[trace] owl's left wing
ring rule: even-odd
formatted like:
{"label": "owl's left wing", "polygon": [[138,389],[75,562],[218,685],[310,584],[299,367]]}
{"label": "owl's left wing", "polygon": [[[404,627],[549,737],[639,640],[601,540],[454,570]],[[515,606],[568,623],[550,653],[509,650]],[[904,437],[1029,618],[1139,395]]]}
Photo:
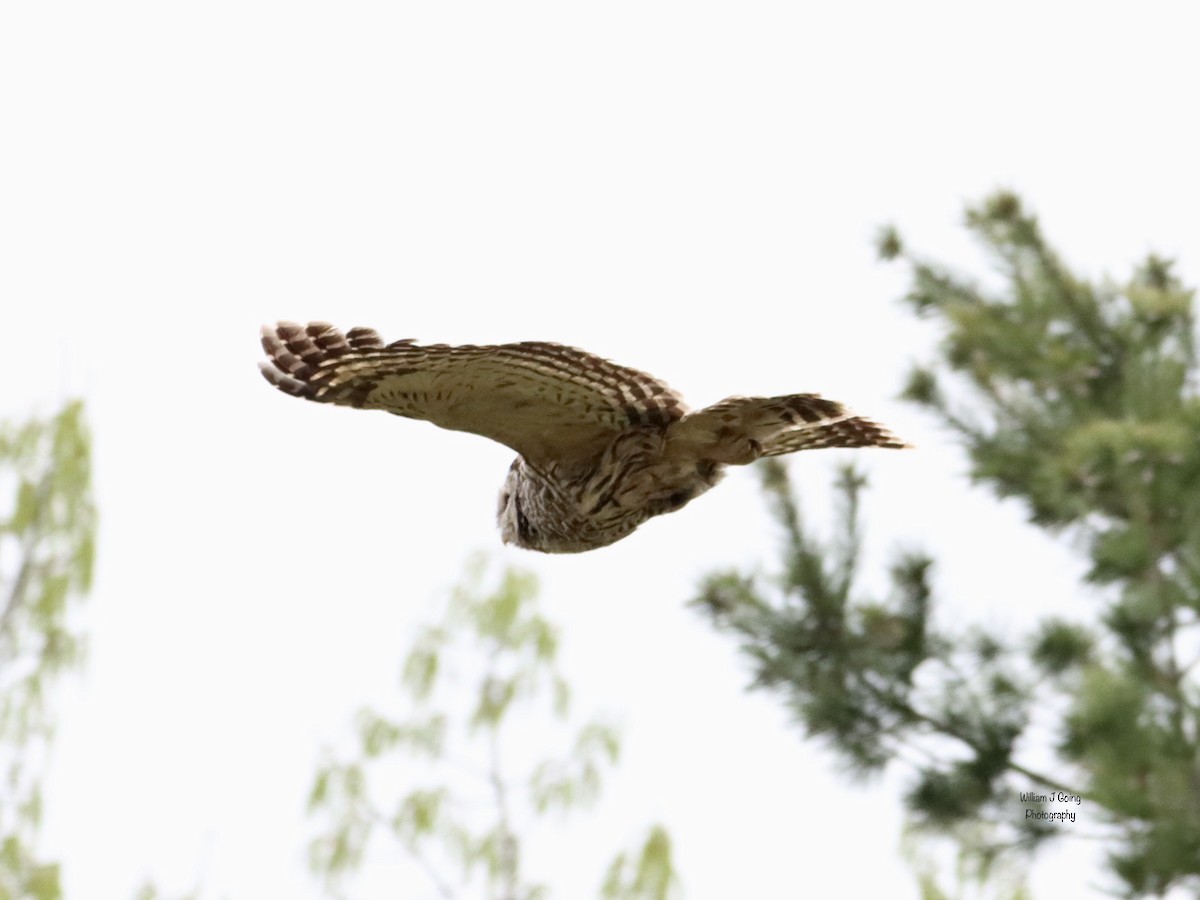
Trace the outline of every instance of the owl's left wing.
{"label": "owl's left wing", "polygon": [[268,381],[283,392],[311,400],[367,409],[379,409],[414,419],[426,420],[444,428],[475,433],[507,445],[532,462],[585,458],[600,450],[617,432],[636,425],[665,425],[681,417],[687,410],[678,394],[646,373],[620,366],[581,350],[543,341],[486,346],[417,345],[410,339],[386,344],[374,329],[354,328],[345,333],[326,323],[298,324],[283,322],[263,328],[262,345],[269,358],[259,366]]}

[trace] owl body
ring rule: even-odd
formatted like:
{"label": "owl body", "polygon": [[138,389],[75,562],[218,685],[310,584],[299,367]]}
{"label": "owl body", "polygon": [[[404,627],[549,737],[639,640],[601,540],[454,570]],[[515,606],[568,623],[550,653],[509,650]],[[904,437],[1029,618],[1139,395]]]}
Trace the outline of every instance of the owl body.
{"label": "owl body", "polygon": [[623,539],[649,518],[679,509],[720,481],[727,465],[744,465],[762,457],[821,447],[907,447],[879,424],[848,412],[841,404],[808,393],[764,398],[732,397],[700,410],[690,412],[677,393],[645,372],[620,366],[581,350],[545,342],[481,346],[419,345],[409,339],[386,345],[374,330],[359,327],[344,333],[325,323],[295,324],[283,322],[264,328],[262,343],[269,359],[259,365],[266,379],[280,391],[314,401],[383,411],[493,438],[517,451],[500,495],[498,522],[503,542],[542,552],[567,553],[596,549]]}
{"label": "owl body", "polygon": [[543,552],[563,553],[580,552],[606,546],[626,537],[649,518],[679,509],[717,483],[723,475],[723,466],[707,461],[668,457],[666,426],[642,426],[619,434],[600,453],[582,465],[532,465],[519,455],[512,465],[500,496],[498,522],[504,542]]}

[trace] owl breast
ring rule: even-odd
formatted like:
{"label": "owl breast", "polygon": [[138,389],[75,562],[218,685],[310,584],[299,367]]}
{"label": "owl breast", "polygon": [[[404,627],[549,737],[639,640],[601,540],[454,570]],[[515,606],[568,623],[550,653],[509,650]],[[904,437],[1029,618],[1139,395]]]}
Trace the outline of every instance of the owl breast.
{"label": "owl breast", "polygon": [[624,538],[649,518],[679,509],[721,480],[722,467],[710,461],[666,459],[662,428],[631,429],[617,436],[602,453],[582,464],[570,465],[559,463],[536,467],[519,456],[513,463],[501,493],[498,520],[504,542],[537,551],[555,553],[581,552],[606,546]]}

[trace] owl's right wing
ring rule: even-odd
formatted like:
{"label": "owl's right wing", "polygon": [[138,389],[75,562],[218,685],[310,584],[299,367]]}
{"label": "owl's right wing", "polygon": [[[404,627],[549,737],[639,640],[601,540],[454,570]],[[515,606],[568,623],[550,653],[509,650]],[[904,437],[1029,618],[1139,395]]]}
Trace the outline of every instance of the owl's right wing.
{"label": "owl's right wing", "polygon": [[259,364],[265,379],[283,392],[314,401],[389,412],[451,429],[476,433],[511,447],[532,463],[586,458],[601,450],[615,434],[633,425],[667,425],[687,412],[679,395],[646,373],[618,365],[581,350],[548,342],[527,342],[488,346],[417,345],[411,339],[386,344],[374,329],[354,328],[344,333],[326,323],[297,324],[282,322],[262,328],[262,345],[269,359]]}
{"label": "owl's right wing", "polygon": [[729,464],[747,464],[762,457],[780,455],[807,449],[877,447],[899,449],[911,446],[877,422],[851,413],[844,405],[815,394],[797,394],[775,397],[732,397],[684,416],[669,432],[669,452],[698,456]]}

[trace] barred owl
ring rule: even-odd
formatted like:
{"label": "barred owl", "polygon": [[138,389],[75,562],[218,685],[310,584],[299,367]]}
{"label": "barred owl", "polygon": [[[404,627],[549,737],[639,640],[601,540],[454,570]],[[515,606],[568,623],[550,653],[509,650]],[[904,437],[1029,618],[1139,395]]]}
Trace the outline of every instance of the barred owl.
{"label": "barred owl", "polygon": [[814,393],[762,398],[732,397],[698,411],[689,411],[678,394],[652,376],[571,347],[545,342],[526,342],[488,346],[417,345],[411,338],[386,345],[375,330],[358,327],[343,333],[327,323],[296,324],[283,322],[263,328],[262,344],[269,360],[259,363],[264,377],[282,392],[309,400],[386,412],[488,437],[517,451],[499,498],[498,522],[503,542],[547,553],[581,552],[609,545],[625,537],[649,518],[679,509],[716,484],[726,467],[805,449],[831,447],[907,447],[884,427]]}

